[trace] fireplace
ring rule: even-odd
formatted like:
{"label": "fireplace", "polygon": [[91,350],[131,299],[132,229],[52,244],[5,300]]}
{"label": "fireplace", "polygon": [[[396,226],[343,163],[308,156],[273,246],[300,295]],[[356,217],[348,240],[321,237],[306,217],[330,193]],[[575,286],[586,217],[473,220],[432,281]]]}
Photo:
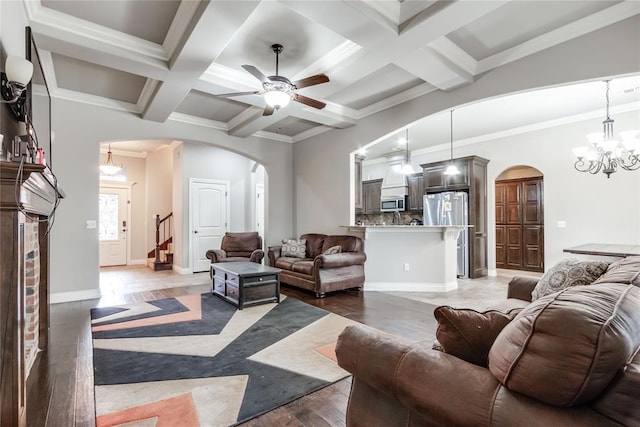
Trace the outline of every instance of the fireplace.
{"label": "fireplace", "polygon": [[37,220],[27,216],[24,223],[23,245],[24,251],[24,255],[23,259],[24,265],[24,344],[24,364],[27,376],[35,360],[39,348],[38,344],[39,340],[39,313],[40,265],[39,236],[39,224]]}

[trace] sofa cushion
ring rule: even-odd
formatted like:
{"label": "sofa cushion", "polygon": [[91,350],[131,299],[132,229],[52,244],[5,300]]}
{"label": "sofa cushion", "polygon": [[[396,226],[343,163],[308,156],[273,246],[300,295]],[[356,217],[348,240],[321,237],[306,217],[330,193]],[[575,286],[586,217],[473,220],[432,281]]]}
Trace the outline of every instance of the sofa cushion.
{"label": "sofa cushion", "polygon": [[[257,232],[238,232],[240,233],[227,232],[223,237],[222,247],[223,247],[225,251],[233,253],[248,253],[250,255],[253,250],[262,248],[262,240],[260,236]],[[242,255],[234,255],[237,256],[244,256]]]}
{"label": "sofa cushion", "polygon": [[334,246],[340,246],[343,252],[358,252],[362,251],[362,240],[354,236],[342,235],[331,235],[326,237],[323,244],[322,251],[324,251]]}
{"label": "sofa cushion", "polygon": [[640,286],[640,256],[634,256],[630,257],[624,258],[610,264],[607,269],[606,272],[595,281],[592,283],[615,283],[632,284],[636,286]]}
{"label": "sofa cushion", "polygon": [[292,257],[281,257],[277,258],[275,263],[275,267],[278,268],[286,270],[293,270],[293,265],[298,262],[299,262],[305,259],[303,259]]}
{"label": "sofa cushion", "polygon": [[323,250],[322,254],[324,255],[328,255],[340,253],[342,252],[342,250],[341,246],[337,245],[336,245]]}
{"label": "sofa cushion", "polygon": [[437,341],[444,351],[466,361],[486,368],[489,351],[495,339],[502,329],[513,319],[520,309],[514,309],[507,313],[493,310],[481,312],[470,309],[456,309],[449,306],[440,306],[433,311],[438,324],[436,333]]}
{"label": "sofa cushion", "polygon": [[306,251],[307,255],[307,258],[314,258],[322,253],[322,249],[326,235],[317,233],[308,233],[300,236],[301,239],[305,239],[307,242],[307,247]]}
{"label": "sofa cushion", "polygon": [[293,263],[291,267],[291,271],[302,273],[308,275],[312,275],[313,266],[315,261],[308,259],[304,260],[299,260]]}
{"label": "sofa cushion", "polygon": [[286,257],[301,258],[305,258],[306,250],[306,240],[302,239],[301,240],[289,239],[282,240],[281,256]]}
{"label": "sofa cushion", "polygon": [[608,283],[568,288],[560,292],[538,299],[522,310],[499,334],[489,352],[489,370],[508,389],[556,406],[569,407],[588,403],[601,393],[618,374],[640,345],[640,310],[640,288],[630,285]]}
{"label": "sofa cushion", "polygon": [[544,275],[538,282],[532,292],[532,301],[572,286],[589,285],[607,271],[608,263],[600,261],[581,260],[574,258],[569,258],[559,262],[550,269]]}

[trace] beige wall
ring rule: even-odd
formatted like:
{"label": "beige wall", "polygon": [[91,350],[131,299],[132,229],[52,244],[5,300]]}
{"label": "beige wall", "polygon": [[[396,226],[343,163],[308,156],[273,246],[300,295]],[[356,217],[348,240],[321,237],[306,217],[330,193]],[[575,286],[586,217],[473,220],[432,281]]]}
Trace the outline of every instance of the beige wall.
{"label": "beige wall", "polygon": [[[217,130],[169,120],[163,123],[144,121],[134,114],[58,99],[53,99],[53,125],[57,135],[54,149],[55,171],[59,181],[67,196],[60,205],[51,237],[51,289],[59,300],[90,298],[99,295],[98,243],[96,230],[87,230],[85,226],[86,220],[97,220],[98,168],[98,145],[103,142],[129,140],[158,139],[182,140],[186,143],[197,142],[233,152],[264,164],[268,178],[267,182],[270,200],[267,227],[273,236],[291,235],[293,222],[291,181],[292,148],[291,144],[258,139],[253,137],[243,139],[235,138]],[[182,177],[186,175],[189,166],[176,163],[174,158],[174,180],[172,184],[173,200],[185,200],[186,193],[182,194]],[[183,204],[174,204],[173,208],[176,224],[181,224],[189,217]],[[177,246],[183,242],[176,242],[175,253],[182,249]],[[177,148],[173,155],[181,153]]]}
{"label": "beige wall", "polygon": [[146,260],[146,253],[155,248],[155,216],[159,215],[161,219],[173,211],[173,148],[169,146],[165,147],[148,153],[146,159],[146,184],[147,188],[146,201],[146,246],[147,250],[145,254]]}

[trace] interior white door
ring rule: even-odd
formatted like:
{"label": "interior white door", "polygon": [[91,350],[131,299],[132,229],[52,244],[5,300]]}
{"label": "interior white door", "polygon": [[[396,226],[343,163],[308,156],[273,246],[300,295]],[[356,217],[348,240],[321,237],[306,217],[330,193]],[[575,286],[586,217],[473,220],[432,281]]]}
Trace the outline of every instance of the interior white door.
{"label": "interior white door", "polygon": [[128,191],[126,188],[111,188],[101,187],[99,197],[99,258],[100,266],[127,265],[127,227]]}
{"label": "interior white door", "polygon": [[256,187],[256,198],[255,202],[256,222],[256,230],[263,239],[264,241],[264,186],[259,183]]}
{"label": "interior white door", "polygon": [[210,249],[219,249],[223,235],[227,231],[228,217],[228,184],[203,180],[192,180],[190,187],[190,210],[192,214],[191,229],[191,248],[192,272],[208,271],[210,267],[210,261],[206,256],[206,251]]}

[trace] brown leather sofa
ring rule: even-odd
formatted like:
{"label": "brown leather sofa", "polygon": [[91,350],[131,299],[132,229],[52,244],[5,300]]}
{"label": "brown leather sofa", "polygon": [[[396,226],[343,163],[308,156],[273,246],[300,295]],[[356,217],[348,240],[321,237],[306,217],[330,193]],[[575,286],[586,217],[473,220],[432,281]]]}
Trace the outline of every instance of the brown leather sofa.
{"label": "brown leather sofa", "polygon": [[[282,270],[280,274],[280,282],[314,292],[316,297],[323,297],[329,292],[353,288],[361,289],[365,281],[364,266],[366,255],[363,248],[363,240],[356,236],[309,233],[301,235],[299,240],[306,240],[305,258],[281,257],[281,246],[268,247],[268,257],[271,265]],[[322,254],[328,249],[335,246],[341,246],[341,252],[333,254]]]}
{"label": "brown leather sofa", "polygon": [[612,264],[604,275],[590,285],[569,288],[528,303],[537,278],[516,278],[509,285],[507,307],[525,306],[501,331],[490,346],[487,367],[476,365],[444,352],[431,349],[431,342],[408,342],[363,326],[348,326],[340,336],[336,350],[339,365],[354,374],[347,412],[346,426],[640,426],[640,256]]}
{"label": "brown leather sofa", "polygon": [[262,249],[262,239],[258,232],[226,232],[222,239],[220,249],[211,249],[206,252],[206,257],[211,260],[211,264],[223,262],[236,262],[240,261],[249,262],[261,263],[265,253]]}

